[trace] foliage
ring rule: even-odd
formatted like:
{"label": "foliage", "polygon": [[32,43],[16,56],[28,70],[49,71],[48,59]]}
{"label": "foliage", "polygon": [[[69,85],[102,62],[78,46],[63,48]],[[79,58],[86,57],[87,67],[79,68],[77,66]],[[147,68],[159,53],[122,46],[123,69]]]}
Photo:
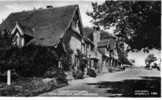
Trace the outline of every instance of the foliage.
{"label": "foliage", "polygon": [[150,66],[151,63],[157,60],[157,58],[153,55],[155,54],[150,54],[146,57],[145,61],[146,65]]}
{"label": "foliage", "polygon": [[82,54],[80,50],[77,50],[78,54],[77,56],[80,62],[79,64],[79,68],[83,73],[84,71],[84,70],[87,64],[88,60],[88,58],[83,54]]}
{"label": "foliage", "polygon": [[58,84],[62,84],[63,83],[68,84],[68,82],[66,78],[66,75],[63,70],[57,70],[57,73],[55,77],[56,79]]}
{"label": "foliage", "polygon": [[77,56],[76,56],[79,61],[79,65],[77,66],[73,66],[78,68],[77,69],[76,71],[74,67],[73,76],[75,79],[82,79],[84,76],[85,69],[87,65],[87,62],[88,60],[84,54],[81,54],[83,53],[79,50],[77,50]]}
{"label": "foliage", "polygon": [[56,78],[57,82],[60,83],[67,83],[66,74],[65,74],[63,69],[58,68],[54,67],[49,67],[47,71],[45,72],[43,76],[46,78]]}
{"label": "foliage", "polygon": [[7,35],[7,30],[5,30],[1,32],[0,30],[0,49],[1,47],[5,48],[10,47],[11,43],[11,37],[8,33]]}
{"label": "foliage", "polygon": [[19,48],[12,48],[6,51],[7,50],[1,50],[5,53],[0,56],[0,61],[1,67],[0,65],[1,71],[6,71],[8,69],[15,69],[20,75],[25,76],[41,76],[48,68],[49,67],[54,66],[52,67],[57,67],[57,62],[58,58],[57,54],[53,49],[53,48],[42,47],[38,46],[27,46],[29,47]]}
{"label": "foliage", "polygon": [[45,72],[43,76],[46,78],[49,78],[56,77],[58,68],[54,67],[52,67],[52,66],[48,68],[46,72]]}
{"label": "foliage", "polygon": [[124,46],[124,42],[122,40],[118,40],[116,43],[117,51],[118,56],[120,61],[120,63],[125,64],[130,64],[131,66],[131,64],[127,58],[128,56],[128,51],[124,50],[125,49]]}
{"label": "foliage", "polygon": [[83,78],[84,74],[81,70],[76,70],[78,71],[73,71],[73,75],[74,79],[83,79],[84,77]]}
{"label": "foliage", "polygon": [[[8,36],[10,35],[6,33],[0,36],[0,37],[2,45],[0,43],[0,53],[1,51],[0,58],[0,72],[3,73],[7,70],[10,69],[15,70],[20,76],[24,76],[28,77],[33,76],[41,76],[45,75],[47,77],[56,77],[61,73],[59,68],[58,67],[58,61],[61,57],[61,61],[63,66],[63,70],[67,70],[71,64],[70,58],[71,56],[72,50],[68,49],[69,54],[65,54],[65,52],[63,52],[63,49],[61,43],[60,44],[59,43],[57,48],[51,47],[45,47],[33,45],[26,46],[22,48],[13,47],[11,44],[11,36]],[[66,77],[64,73],[62,71],[62,79],[60,78],[57,79],[61,80],[65,81]],[[53,69],[55,70],[53,73],[51,69]],[[7,44],[7,48],[6,46]]]}
{"label": "foliage", "polygon": [[0,96],[36,96],[42,93],[50,91],[56,88],[61,87],[64,85],[64,86],[67,84],[61,83],[56,83],[59,82],[54,79],[51,80],[47,82],[40,78],[25,78],[23,79],[22,79],[13,83],[11,86],[8,86],[5,84],[4,83],[2,87],[1,85],[0,92]]}
{"label": "foliage", "polygon": [[88,75],[92,77],[96,77],[97,75],[94,69],[90,69],[89,67],[87,74]]}
{"label": "foliage", "polygon": [[62,58],[60,58],[62,66],[64,71],[69,71],[72,67],[72,63],[71,59],[72,61],[71,55],[67,54],[62,56],[60,57]]}
{"label": "foliage", "polygon": [[[0,72],[0,84],[2,82],[6,82],[7,80],[7,72],[4,73]],[[20,77],[16,72],[14,69],[11,70],[12,74],[11,72],[12,80],[13,81],[14,81]]]}
{"label": "foliage", "polygon": [[131,48],[130,50],[139,50],[143,48],[147,48],[149,49],[153,48],[160,49],[160,31],[161,7],[161,1],[136,1],[116,1],[110,0],[112,1],[106,1],[102,4],[92,3],[93,11],[91,12],[87,12],[87,15],[91,17],[92,17],[93,20],[92,21],[95,26],[104,27],[102,28],[107,29],[113,26],[114,27],[116,27],[115,32],[117,34],[123,38],[125,42],[129,44]]}

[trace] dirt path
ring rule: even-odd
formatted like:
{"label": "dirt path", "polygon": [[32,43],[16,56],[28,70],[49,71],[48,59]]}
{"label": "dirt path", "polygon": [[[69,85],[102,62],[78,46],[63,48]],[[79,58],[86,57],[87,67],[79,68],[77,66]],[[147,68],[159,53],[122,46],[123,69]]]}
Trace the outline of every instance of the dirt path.
{"label": "dirt path", "polygon": [[[59,89],[51,91],[47,93],[42,94],[39,96],[128,96],[126,97],[135,96],[158,96],[160,91],[159,90],[158,88],[160,88],[160,71],[154,70],[146,70],[142,68],[132,68],[130,69],[126,69],[125,71],[110,73],[105,73],[100,75],[95,78],[87,78],[80,80],[73,80],[69,82],[69,85]],[[146,93],[142,95],[141,92],[141,90],[148,93]],[[137,93],[135,92],[139,92],[141,93]]]}

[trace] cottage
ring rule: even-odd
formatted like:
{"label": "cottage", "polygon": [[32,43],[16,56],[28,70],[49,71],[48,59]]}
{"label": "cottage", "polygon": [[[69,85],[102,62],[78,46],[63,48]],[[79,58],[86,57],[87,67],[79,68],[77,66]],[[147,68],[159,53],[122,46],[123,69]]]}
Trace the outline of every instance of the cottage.
{"label": "cottage", "polygon": [[[77,56],[77,50],[83,51],[82,47],[83,35],[82,27],[83,28],[81,19],[80,15],[79,6],[77,5],[71,5],[69,6],[59,7],[53,8],[55,7],[48,7],[45,9],[39,9],[35,10],[18,12],[14,13],[11,13],[7,18],[1,25],[0,29],[3,30],[7,30],[8,34],[12,35],[12,45],[21,48],[25,46],[32,45],[38,45],[48,47],[52,47],[57,48],[61,46],[63,51],[67,53],[69,53],[69,51],[72,51],[71,58],[72,58],[72,62],[75,67],[77,66],[79,62]],[[58,53],[62,54],[62,51]],[[61,66],[60,61],[59,64]]]}
{"label": "cottage", "polygon": [[102,55],[102,67],[103,71],[106,71],[106,73],[108,68],[108,71],[111,71],[112,68],[116,68],[118,69],[122,68],[123,63],[124,64],[129,64],[130,66],[130,63],[127,58],[127,54],[125,50],[126,50],[124,46],[125,45],[124,41],[121,40],[120,37],[118,37],[111,35],[107,32],[103,31],[101,31],[101,39],[99,43],[98,41],[98,48],[100,52]]}
{"label": "cottage", "polygon": [[129,61],[127,60],[126,56],[124,57],[125,53],[126,55],[125,48],[122,48],[124,44],[124,42],[119,39],[121,38],[116,38],[118,37],[114,36],[107,32],[102,30],[99,30],[97,27],[93,29],[87,28],[85,28],[86,33],[87,32],[86,36],[93,42],[95,50],[94,51],[90,51],[91,54],[89,55],[93,55],[95,54],[94,58],[98,58],[94,61],[97,61],[93,64],[92,62],[92,66],[97,64],[98,66],[98,72],[107,72],[108,70],[109,69],[114,68],[121,67],[122,64],[126,64],[127,62],[127,65]]}
{"label": "cottage", "polygon": [[103,31],[101,31],[101,39],[99,43],[98,41],[98,49],[99,51],[102,55],[102,69],[103,71],[107,71],[107,69],[110,69],[108,68],[119,66],[119,62],[118,57],[119,56],[117,52],[117,50],[116,37],[115,37],[111,35],[107,32]]}
{"label": "cottage", "polygon": [[[100,33],[98,28],[96,28],[92,29],[87,27],[88,28],[84,28],[84,36],[90,41],[91,45],[89,45],[89,47],[88,51],[87,56],[89,59],[89,61],[88,66],[96,71],[96,73],[100,73],[101,71],[102,57],[100,56],[102,56],[100,52],[98,50],[97,44],[100,40]],[[88,46],[88,43],[87,44]]]}

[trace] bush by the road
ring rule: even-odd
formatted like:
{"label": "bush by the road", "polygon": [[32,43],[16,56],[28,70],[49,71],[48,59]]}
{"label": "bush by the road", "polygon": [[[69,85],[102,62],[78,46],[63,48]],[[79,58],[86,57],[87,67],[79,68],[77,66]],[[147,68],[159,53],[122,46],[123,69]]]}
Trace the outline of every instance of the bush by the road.
{"label": "bush by the road", "polygon": [[54,49],[52,48],[43,47],[39,46],[27,46],[29,47],[19,48],[11,48],[7,50],[0,50],[4,53],[0,54],[0,71],[3,72],[4,72],[9,69],[15,69],[18,74],[25,77],[42,76],[50,66],[57,67],[58,56]]}
{"label": "bush by the road", "polygon": [[24,78],[23,80],[22,78],[20,82],[20,80],[15,82],[10,86],[8,86],[5,84],[1,84],[0,89],[0,96],[36,96],[40,94],[41,93],[43,93],[59,87],[63,87],[62,86],[67,84],[63,84],[57,83],[57,80],[55,79],[54,78],[49,81],[45,82],[46,81],[42,81],[44,80],[40,78]]}
{"label": "bush by the road", "polygon": [[[49,91],[56,88],[64,86],[68,84],[66,77],[66,74],[60,69],[50,68],[46,73],[45,73],[43,78],[33,77],[25,77],[17,76],[15,79],[12,74],[12,84],[11,86],[7,86],[6,82],[7,78],[6,80],[6,74],[3,78],[3,81],[1,81],[0,88],[0,96],[35,96],[41,93]],[[49,81],[44,81],[44,80],[48,80]],[[53,70],[55,69],[55,71]],[[13,73],[14,75],[14,72]]]}
{"label": "bush by the road", "polygon": [[74,71],[73,74],[74,79],[83,79],[84,75],[84,73],[80,70],[76,70],[78,71]]}
{"label": "bush by the road", "polygon": [[45,73],[43,77],[46,78],[56,78],[57,82],[61,84],[63,83],[67,84],[68,83],[66,77],[67,77],[65,73],[62,69],[53,67],[50,67]]}
{"label": "bush by the road", "polygon": [[88,75],[91,77],[96,77],[97,75],[95,71],[95,70],[89,68],[87,74]]}

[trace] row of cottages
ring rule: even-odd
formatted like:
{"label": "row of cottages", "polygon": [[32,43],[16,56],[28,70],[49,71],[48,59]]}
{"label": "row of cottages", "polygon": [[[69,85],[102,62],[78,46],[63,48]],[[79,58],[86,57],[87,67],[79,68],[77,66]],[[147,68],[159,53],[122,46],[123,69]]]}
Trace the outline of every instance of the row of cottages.
{"label": "row of cottages", "polygon": [[[126,57],[127,57],[126,54],[127,54],[125,50],[126,50],[125,46],[124,46],[125,44],[120,36],[116,37],[105,31],[101,30],[98,29],[100,28],[94,28],[94,29],[90,31],[91,30],[87,31],[87,36],[94,44],[94,50],[89,52],[92,53],[94,60],[90,62],[92,62],[92,66],[96,68],[98,72],[107,72],[112,68],[121,68],[123,64],[131,65],[129,64],[131,64]],[[86,28],[85,30],[87,30]]]}
{"label": "row of cottages", "polygon": [[107,72],[109,68],[114,67],[120,66],[119,57],[117,50],[116,37],[115,37],[108,33],[104,31],[101,31],[100,36],[100,41],[98,43],[98,49],[99,51],[102,55],[102,71]]}
{"label": "row of cottages", "polygon": [[120,37],[114,36],[106,32],[102,31],[101,30],[101,35],[100,39],[101,39],[99,43],[98,41],[98,49],[100,52],[101,54],[102,52],[102,67],[103,71],[108,72],[106,71],[110,71],[113,68],[122,68],[124,64],[125,65],[131,65],[131,64],[127,58],[127,54],[126,50],[127,46],[125,42],[123,41],[122,37]]}
{"label": "row of cottages", "polygon": [[[10,34],[12,35],[12,44],[20,48],[30,45],[36,45],[48,47],[52,47],[56,49],[60,46],[67,54],[69,50],[72,50],[71,59],[72,57],[72,63],[76,71],[79,65],[78,51],[82,52],[86,57],[90,57],[92,56],[88,54],[90,49],[88,48],[94,47],[94,44],[87,38],[83,36],[83,27],[79,9],[79,5],[69,5],[71,6],[57,7],[58,8],[51,7],[44,9],[39,9],[35,10],[12,13],[7,17],[7,18],[1,25],[1,30],[5,30],[6,31]],[[61,65],[59,61],[59,65],[61,68]],[[58,52],[61,53],[63,52]]]}
{"label": "row of cottages", "polygon": [[84,30],[84,35],[90,42],[91,40],[91,45],[87,45],[88,47],[87,51],[88,50],[87,56],[89,60],[88,64],[88,68],[94,69],[96,72],[97,73],[101,73],[102,71],[102,54],[98,51],[98,47],[97,44],[100,40],[99,36],[100,38],[100,35],[99,30],[96,28],[93,29],[85,27]]}

